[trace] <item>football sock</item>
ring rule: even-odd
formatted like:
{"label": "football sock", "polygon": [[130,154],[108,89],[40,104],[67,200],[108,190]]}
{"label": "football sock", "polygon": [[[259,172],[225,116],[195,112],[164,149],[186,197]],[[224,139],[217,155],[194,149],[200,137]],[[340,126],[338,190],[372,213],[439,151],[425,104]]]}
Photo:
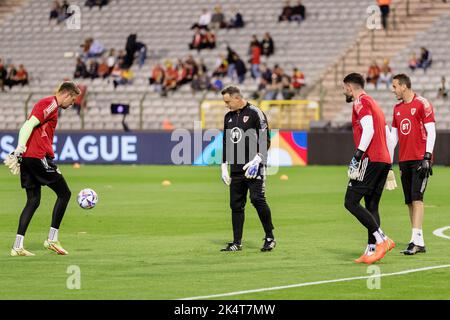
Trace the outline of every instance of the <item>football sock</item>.
{"label": "football sock", "polygon": [[375,247],[377,247],[373,244],[369,244],[366,249],[366,250],[365,254],[369,256],[373,254],[374,254],[375,250]]}
{"label": "football sock", "polygon": [[58,241],[58,232],[59,230],[52,227],[51,227],[49,232],[48,239],[52,241]]}
{"label": "football sock", "polygon": [[376,240],[376,243],[379,244],[385,241],[386,239],[386,237],[382,230],[379,227],[378,230],[373,233],[374,236]]}
{"label": "football sock", "polygon": [[22,235],[17,234],[16,237],[16,239],[13,246],[14,249],[18,249],[23,248],[24,236]]}
{"label": "football sock", "polygon": [[412,242],[416,245],[420,246],[424,246],[424,242],[422,229],[418,229],[414,228],[412,230]]}

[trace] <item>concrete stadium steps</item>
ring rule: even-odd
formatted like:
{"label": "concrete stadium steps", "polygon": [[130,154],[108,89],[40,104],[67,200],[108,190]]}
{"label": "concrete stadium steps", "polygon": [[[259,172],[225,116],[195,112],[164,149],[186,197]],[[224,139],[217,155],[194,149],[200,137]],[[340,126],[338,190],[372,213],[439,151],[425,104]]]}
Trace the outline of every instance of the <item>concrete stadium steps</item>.
{"label": "concrete stadium steps", "polygon": [[[323,106],[323,114],[324,120],[331,121],[337,126],[350,120],[347,109],[352,110],[346,106],[343,98],[340,82],[346,73],[353,72],[366,73],[372,60],[376,59],[380,66],[385,57],[390,60],[390,65],[394,73],[403,72],[410,73],[407,65],[410,53],[414,51],[418,54],[420,46],[425,46],[429,48],[433,56],[437,52],[437,63],[449,70],[450,66],[447,43],[450,47],[450,42],[442,40],[447,39],[450,34],[448,26],[441,21],[449,21],[450,4],[435,0],[424,1],[416,0],[410,0],[410,16],[406,16],[406,1],[397,1],[399,5],[396,9],[397,23],[397,29],[389,31],[387,36],[383,30],[377,30],[374,45],[375,50],[372,50],[370,40],[360,38],[364,35],[368,36],[364,29],[359,36],[361,41],[360,52],[360,64],[357,63],[357,53],[355,48],[346,55],[345,70],[340,63],[337,75],[338,87],[335,82],[336,74],[335,69],[329,68],[324,77],[323,86],[327,93]],[[412,79],[416,89],[425,90],[437,89],[440,83],[435,73],[441,74],[440,68],[434,65],[424,76],[420,69],[417,73],[421,76],[412,75]],[[319,99],[319,93],[316,89],[310,97]],[[440,35],[433,28],[436,24],[441,30]]]}

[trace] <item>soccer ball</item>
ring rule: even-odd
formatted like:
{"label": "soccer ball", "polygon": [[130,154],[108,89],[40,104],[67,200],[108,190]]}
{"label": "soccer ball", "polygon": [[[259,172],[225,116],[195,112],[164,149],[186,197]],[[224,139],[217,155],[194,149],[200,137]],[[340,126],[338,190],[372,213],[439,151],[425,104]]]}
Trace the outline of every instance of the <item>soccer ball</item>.
{"label": "soccer ball", "polygon": [[92,209],[96,204],[98,200],[98,197],[95,191],[89,188],[87,188],[80,191],[77,197],[77,201],[81,208],[86,209]]}

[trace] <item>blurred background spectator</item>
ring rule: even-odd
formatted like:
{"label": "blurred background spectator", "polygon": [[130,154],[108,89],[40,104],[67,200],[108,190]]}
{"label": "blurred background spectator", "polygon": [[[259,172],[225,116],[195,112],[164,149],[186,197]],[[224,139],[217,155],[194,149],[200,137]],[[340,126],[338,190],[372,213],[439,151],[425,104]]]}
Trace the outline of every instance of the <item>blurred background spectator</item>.
{"label": "blurred background spectator", "polygon": [[100,11],[102,7],[107,5],[108,4],[108,0],[86,0],[85,5],[89,7],[89,9],[92,9],[93,6],[98,6]]}
{"label": "blurred background spectator", "polygon": [[431,66],[432,62],[431,54],[427,48],[423,47],[421,47],[421,53],[417,66],[417,68],[422,68],[424,71],[425,72],[427,68],[428,68]]}
{"label": "blurred background spectator", "polygon": [[439,89],[438,90],[438,98],[447,99],[448,97],[448,89],[446,87],[446,77],[444,76],[442,76],[441,81],[441,85]]}
{"label": "blurred background spectator", "polygon": [[298,0],[296,6],[292,7],[292,10],[291,21],[298,21],[299,23],[305,20],[306,18],[306,9],[304,5],[302,4],[301,0]]}
{"label": "blurred background spectator", "polygon": [[245,24],[244,20],[242,15],[236,7],[234,7],[233,10],[233,15],[229,22],[227,26],[229,28],[243,28]]}
{"label": "blurred background spectator", "polygon": [[261,56],[261,45],[259,41],[258,40],[256,35],[253,35],[252,40],[250,44],[249,50],[250,56],[251,71],[251,75],[253,79],[256,79],[260,77],[260,73],[259,68]]}
{"label": "blurred background spectator", "polygon": [[281,15],[279,17],[279,21],[290,21],[292,16],[293,10],[290,4],[290,1],[288,0],[284,2],[286,3],[282,9]]}
{"label": "blurred background spectator", "polygon": [[4,65],[2,60],[0,57],[0,90],[5,92],[4,87],[7,76],[7,71],[5,65]]}
{"label": "blurred background spectator", "polygon": [[415,53],[412,53],[410,58],[408,62],[408,67],[412,70],[410,71],[414,71],[417,68],[418,62],[417,58]]}
{"label": "blurred background spectator", "polygon": [[391,68],[389,65],[389,60],[387,59],[385,59],[380,69],[380,75],[378,81],[378,86],[381,84],[385,84],[387,89],[391,89],[390,88],[392,81],[392,77],[393,77]]}
{"label": "blurred background spectator", "polygon": [[200,17],[198,22],[198,26],[201,27],[208,27],[208,26],[211,22],[212,15],[211,14],[208,9],[203,9],[202,15]]}
{"label": "blurred background spectator", "polygon": [[368,70],[367,73],[366,80],[367,84],[370,84],[374,86],[374,88],[377,88],[378,84],[378,81],[380,76],[381,70],[376,61],[377,60],[373,60],[371,65],[370,65]]}
{"label": "blurred background spectator", "polygon": [[386,30],[388,29],[388,16],[389,18],[391,0],[377,0],[377,3],[380,9],[382,21],[382,25],[385,31]]}
{"label": "blurred background spectator", "polygon": [[213,30],[217,30],[221,28],[225,28],[226,27],[225,16],[220,5],[217,5],[214,9],[214,13],[212,14],[211,21],[210,25]]}
{"label": "blurred background spectator", "polygon": [[266,32],[261,43],[262,53],[264,56],[269,57],[275,53],[275,47],[274,42],[271,36],[268,32]]}

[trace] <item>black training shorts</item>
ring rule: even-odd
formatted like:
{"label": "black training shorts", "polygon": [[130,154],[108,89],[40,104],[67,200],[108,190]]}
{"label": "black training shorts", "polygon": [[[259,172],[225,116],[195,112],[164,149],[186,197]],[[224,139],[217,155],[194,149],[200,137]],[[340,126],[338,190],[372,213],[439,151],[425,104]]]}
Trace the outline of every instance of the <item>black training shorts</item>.
{"label": "black training shorts", "polygon": [[45,158],[41,159],[24,157],[20,165],[21,185],[25,189],[35,188],[43,185],[47,185],[55,182],[62,178],[62,174],[61,173],[51,158]]}
{"label": "black training shorts", "polygon": [[421,160],[415,160],[409,161],[399,162],[399,166],[401,175],[401,179],[404,195],[405,200],[405,204],[410,204],[414,201],[423,201],[423,198],[426,187],[428,181],[428,177],[421,177],[419,172],[417,170],[421,163]]}
{"label": "black training shorts", "polygon": [[382,194],[383,190],[391,165],[387,163],[379,162],[370,162],[369,158],[365,157],[361,162],[360,175],[357,179],[349,181],[348,188],[349,189],[361,194],[366,195],[374,193]]}

